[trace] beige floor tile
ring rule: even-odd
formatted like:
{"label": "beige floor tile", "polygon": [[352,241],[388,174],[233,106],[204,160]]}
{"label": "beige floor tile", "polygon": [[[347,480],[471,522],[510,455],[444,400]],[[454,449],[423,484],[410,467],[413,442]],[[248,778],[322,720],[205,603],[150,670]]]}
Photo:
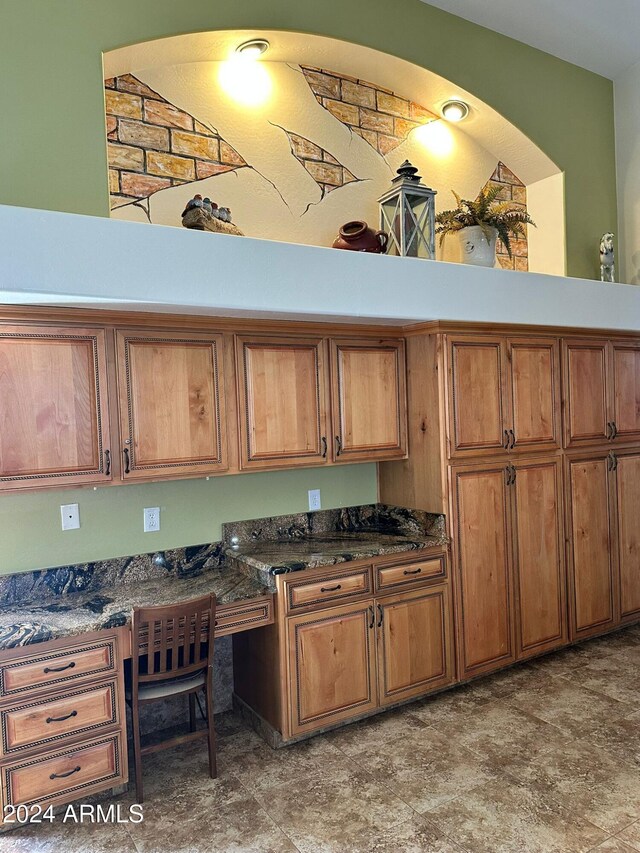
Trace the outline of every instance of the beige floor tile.
{"label": "beige floor tile", "polygon": [[442,693],[431,696],[410,705],[406,708],[410,714],[424,723],[430,725],[440,722],[444,719],[453,720],[460,715],[465,715],[468,711],[477,709],[495,700],[493,696],[488,692],[483,683],[484,679],[472,683],[455,687]]}
{"label": "beige floor tile", "polygon": [[88,824],[62,823],[63,815],[59,815],[55,822],[23,827],[0,835],[0,853],[136,853],[135,845],[124,825],[112,824]]}
{"label": "beige floor tile", "polygon": [[407,821],[413,816],[413,812],[392,789],[375,780],[369,773],[355,767],[329,771],[321,776],[303,778],[286,784],[276,785],[255,795],[259,803],[301,852],[344,850],[352,843],[363,837],[379,834]]}
{"label": "beige floor tile", "polygon": [[587,690],[562,677],[552,679],[550,682],[513,695],[505,701],[510,704],[557,727],[568,736],[578,738],[582,737],[601,726],[604,720],[621,718],[635,711],[634,707],[604,695]]}
{"label": "beige floor tile", "polygon": [[347,755],[360,755],[371,746],[376,747],[380,742],[392,740],[405,736],[409,736],[428,728],[428,724],[414,714],[415,703],[394,711],[383,713],[354,724],[340,728],[326,735],[326,741],[338,748]]}
{"label": "beige floor tile", "polygon": [[412,736],[381,744],[374,748],[369,748],[362,756],[362,762],[375,778],[386,785],[414,809],[419,812],[424,812],[460,795],[460,793],[496,777],[496,772],[491,762],[471,752],[432,727]]}
{"label": "beige floor tile", "polygon": [[427,817],[470,853],[585,853],[606,838],[607,833],[572,813],[553,800],[547,800],[527,787],[496,780],[468,791],[463,795],[442,805],[428,813]]}
{"label": "beige floor tile", "polygon": [[552,797],[572,813],[607,831],[608,835],[615,834],[640,817],[640,769],[624,763],[586,740],[573,741],[534,756],[528,766],[522,768],[521,779],[532,790],[544,797]]}
{"label": "beige floor tile", "polygon": [[631,648],[620,649],[614,654],[591,661],[583,667],[564,674],[562,678],[584,688],[610,697],[627,704],[634,709],[640,709],[640,646],[635,646]]}
{"label": "beige floor tile", "polygon": [[605,720],[601,727],[590,733],[586,739],[600,749],[606,750],[610,754],[615,755],[619,760],[637,766],[640,770],[640,710],[622,719]]}
{"label": "beige floor tile", "polygon": [[445,720],[434,727],[449,739],[479,755],[495,761],[502,771],[517,775],[524,764],[525,767],[538,752],[552,750],[567,741],[567,735],[552,725],[515,707],[500,703],[493,703],[459,717],[451,721]]}
{"label": "beige floor tile", "polygon": [[607,840],[593,849],[593,853],[636,853],[635,849],[629,846],[620,840],[618,836],[607,839]]}
{"label": "beige floor tile", "polygon": [[618,838],[635,850],[640,851],[640,820],[627,827],[616,835]]}

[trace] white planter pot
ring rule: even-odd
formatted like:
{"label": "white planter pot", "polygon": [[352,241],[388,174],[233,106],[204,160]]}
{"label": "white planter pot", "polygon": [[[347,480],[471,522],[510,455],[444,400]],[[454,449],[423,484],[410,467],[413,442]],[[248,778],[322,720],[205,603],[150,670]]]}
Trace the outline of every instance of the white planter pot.
{"label": "white planter pot", "polygon": [[490,228],[491,236],[488,240],[481,226],[475,225],[464,228],[458,232],[461,252],[461,259],[463,263],[488,267],[494,267],[496,259],[496,245],[498,233],[495,228]]}

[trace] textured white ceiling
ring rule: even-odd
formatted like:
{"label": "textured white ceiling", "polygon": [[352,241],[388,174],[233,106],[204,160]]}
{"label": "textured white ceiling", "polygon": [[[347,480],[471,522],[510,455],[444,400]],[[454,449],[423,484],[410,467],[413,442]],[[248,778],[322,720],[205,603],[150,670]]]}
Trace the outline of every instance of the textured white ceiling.
{"label": "textured white ceiling", "polygon": [[426,3],[508,36],[587,69],[612,79],[640,60],[640,0],[421,0]]}

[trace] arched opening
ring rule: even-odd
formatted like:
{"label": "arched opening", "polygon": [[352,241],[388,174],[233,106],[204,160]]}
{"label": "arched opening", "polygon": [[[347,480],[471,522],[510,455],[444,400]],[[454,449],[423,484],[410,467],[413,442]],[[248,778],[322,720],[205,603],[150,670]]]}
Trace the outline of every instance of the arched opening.
{"label": "arched opening", "polygon": [[[341,223],[361,218],[378,227],[378,199],[405,158],[417,165],[425,183],[437,190],[436,210],[453,207],[452,188],[465,198],[472,198],[489,182],[498,183],[502,196],[526,207],[538,227],[528,229],[527,240],[516,242],[513,259],[499,253],[498,264],[508,268],[564,275],[565,269],[563,173],[540,148],[486,103],[427,69],[365,47],[325,37],[279,31],[232,31],[183,35],[126,47],[104,54],[111,205],[113,218],[177,226],[186,201],[197,192],[232,210],[233,220],[244,233],[253,237],[330,246]],[[238,59],[235,48],[249,38],[267,39],[270,49],[255,62]],[[458,125],[442,119],[441,106],[454,97],[469,104],[469,116]],[[437,249],[439,259],[457,261],[460,255],[452,239]]]}

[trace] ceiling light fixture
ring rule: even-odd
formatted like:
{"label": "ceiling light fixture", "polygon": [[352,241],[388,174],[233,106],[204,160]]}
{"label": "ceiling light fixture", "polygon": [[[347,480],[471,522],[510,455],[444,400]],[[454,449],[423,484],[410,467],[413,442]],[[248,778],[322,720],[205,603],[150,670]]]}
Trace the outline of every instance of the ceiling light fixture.
{"label": "ceiling light fixture", "polygon": [[459,122],[465,119],[469,113],[469,107],[465,102],[458,100],[449,100],[442,107],[442,114],[445,119],[452,122]]}
{"label": "ceiling light fixture", "polygon": [[266,39],[257,38],[245,42],[241,44],[236,48],[236,52],[244,58],[257,59],[267,51],[270,45]]}

